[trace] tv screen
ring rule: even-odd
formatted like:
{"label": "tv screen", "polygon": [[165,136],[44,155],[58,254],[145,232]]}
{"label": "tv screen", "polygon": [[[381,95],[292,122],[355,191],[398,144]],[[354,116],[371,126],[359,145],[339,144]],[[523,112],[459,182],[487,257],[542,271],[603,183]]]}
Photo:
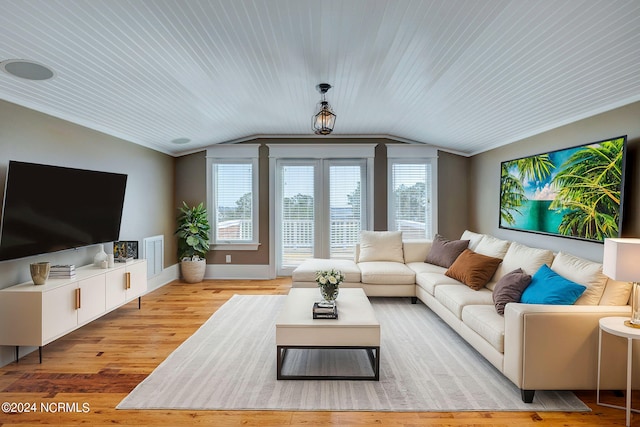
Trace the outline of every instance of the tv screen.
{"label": "tv screen", "polygon": [[626,135],[610,139],[586,144],[579,146],[507,161],[501,163],[500,211],[499,224],[500,228],[539,233],[599,242],[607,238],[619,236],[622,212],[626,143]]}
{"label": "tv screen", "polygon": [[127,178],[126,174],[102,172],[14,161],[10,161],[6,179],[0,236],[0,261],[19,258],[62,250],[118,240]]}

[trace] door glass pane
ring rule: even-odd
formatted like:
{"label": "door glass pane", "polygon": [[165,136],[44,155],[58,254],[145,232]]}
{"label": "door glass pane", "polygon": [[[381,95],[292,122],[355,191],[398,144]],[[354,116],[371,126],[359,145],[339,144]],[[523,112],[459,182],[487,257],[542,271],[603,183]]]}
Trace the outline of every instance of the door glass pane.
{"label": "door glass pane", "polygon": [[314,173],[315,167],[311,165],[283,165],[281,171],[281,192],[282,196],[281,201],[282,222],[281,227],[281,268],[297,267],[303,260],[314,256],[315,212],[314,207]]}
{"label": "door glass pane", "polygon": [[355,246],[358,241],[362,225],[362,199],[361,195],[362,181],[361,165],[330,165],[329,217],[329,258],[353,259],[355,251]]}

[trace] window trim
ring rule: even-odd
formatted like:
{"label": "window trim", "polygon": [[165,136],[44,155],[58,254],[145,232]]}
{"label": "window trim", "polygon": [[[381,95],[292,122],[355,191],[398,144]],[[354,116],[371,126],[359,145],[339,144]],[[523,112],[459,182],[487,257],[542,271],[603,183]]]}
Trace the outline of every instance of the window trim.
{"label": "window trim", "polygon": [[[208,147],[206,153],[207,169],[207,183],[206,187],[207,195],[207,204],[209,221],[211,225],[210,236],[212,250],[258,250],[261,244],[259,240],[259,154],[260,144],[239,144],[235,145],[221,145]],[[240,241],[236,242],[226,241],[216,241],[216,234],[217,222],[214,214],[216,205],[216,198],[214,182],[214,168],[216,164],[223,164],[226,163],[252,163],[252,239],[249,241]]]}

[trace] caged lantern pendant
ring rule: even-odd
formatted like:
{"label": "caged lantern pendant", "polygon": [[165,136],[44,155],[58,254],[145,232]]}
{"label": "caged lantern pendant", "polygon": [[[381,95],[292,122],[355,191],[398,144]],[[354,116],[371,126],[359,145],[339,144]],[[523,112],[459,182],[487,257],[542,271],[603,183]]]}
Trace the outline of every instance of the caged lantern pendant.
{"label": "caged lantern pendant", "polygon": [[315,134],[322,135],[328,135],[333,131],[336,115],[332,110],[330,105],[326,100],[325,94],[332,86],[326,83],[321,83],[316,86],[316,89],[321,93],[322,99],[318,105],[318,111],[312,118],[312,128]]}

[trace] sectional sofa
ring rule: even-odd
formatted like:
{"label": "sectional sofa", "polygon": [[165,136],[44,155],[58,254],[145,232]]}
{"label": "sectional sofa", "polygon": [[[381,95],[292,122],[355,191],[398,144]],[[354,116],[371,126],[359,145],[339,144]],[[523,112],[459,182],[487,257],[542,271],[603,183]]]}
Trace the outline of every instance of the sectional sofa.
{"label": "sectional sofa", "polygon": [[[419,299],[434,312],[520,389],[523,401],[533,402],[535,390],[595,390],[597,385],[599,319],[608,316],[630,316],[629,302],[630,284],[612,280],[603,275],[601,264],[565,253],[535,248],[466,230],[459,240],[447,240],[438,235],[436,240],[403,241],[400,232],[363,232],[354,260],[308,259],[293,271],[292,280],[293,287],[316,287],[316,271],[337,268],[345,274],[344,287],[362,287],[368,296],[410,297],[414,303]],[[545,287],[552,289],[552,303],[517,303],[535,282],[514,292],[511,277],[538,277],[543,269],[569,281],[579,289],[577,300],[571,304],[553,299],[555,284],[545,278],[536,280],[536,288]],[[626,385],[626,341],[603,333],[603,347],[600,389],[624,389]],[[451,253],[445,249],[461,245],[465,248],[461,254]],[[634,385],[640,384],[640,375],[634,374]],[[473,258],[482,259],[479,263],[467,262]],[[486,261],[492,265],[487,269],[482,264]]]}

